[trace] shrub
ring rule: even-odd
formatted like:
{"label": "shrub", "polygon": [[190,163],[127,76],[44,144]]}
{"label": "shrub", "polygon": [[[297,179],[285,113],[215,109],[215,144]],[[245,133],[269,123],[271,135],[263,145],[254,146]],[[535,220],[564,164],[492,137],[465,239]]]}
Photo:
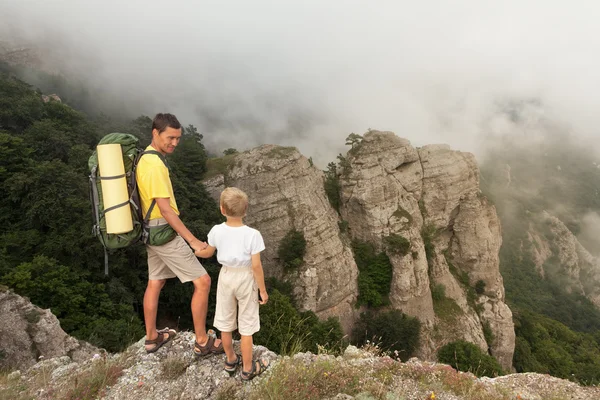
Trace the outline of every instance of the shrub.
{"label": "shrub", "polygon": [[496,376],[504,374],[496,359],[482,352],[480,348],[473,344],[465,341],[461,340],[449,343],[441,348],[438,352],[438,361],[450,365],[459,371],[470,372],[479,377],[486,376]]}
{"label": "shrub", "polygon": [[404,256],[409,252],[410,247],[410,243],[407,239],[400,235],[396,234],[392,234],[384,238],[384,241],[388,250],[392,253]]}
{"label": "shrub", "polygon": [[332,207],[339,213],[340,211],[340,192],[341,188],[338,175],[337,174],[337,165],[333,162],[328,163],[328,168],[325,172],[324,190]]}
{"label": "shrub", "polygon": [[330,346],[334,350],[341,341],[343,334],[338,319],[330,318],[325,321],[320,321],[315,314],[309,311],[300,314],[295,308],[289,298],[274,288],[269,294],[269,301],[266,305],[261,307],[261,330],[254,335],[255,342],[283,355],[290,355],[304,351],[318,352],[318,346]]}
{"label": "shrub", "polygon": [[421,234],[424,244],[424,248],[428,264],[431,268],[431,264],[434,254],[435,256],[435,251],[433,241],[436,231],[434,225],[428,225],[422,227]]}
{"label": "shrub", "polygon": [[482,326],[482,328],[485,340],[490,348],[493,344],[495,338],[492,330],[489,321],[485,321]]}
{"label": "shrub", "polygon": [[419,337],[421,324],[418,319],[407,315],[398,310],[393,310],[380,313],[369,311],[361,314],[360,318],[352,334],[352,341],[357,345],[363,345],[368,341],[372,341],[379,345],[383,351],[397,352],[399,357],[404,361],[408,360],[414,353],[419,344]]}
{"label": "shrub", "polygon": [[293,229],[287,233],[280,243],[278,251],[278,255],[284,266],[287,270],[296,269],[303,263],[303,258],[306,251],[306,241],[303,233]]}
{"label": "shrub", "polygon": [[359,270],[358,281],[358,285],[359,293],[357,301],[357,305],[366,305],[374,307],[378,307],[387,304],[391,284],[393,268],[388,257],[384,252],[376,253],[375,248],[371,244],[355,240],[352,244],[356,263]]}
{"label": "shrub", "polygon": [[445,295],[446,286],[442,284],[436,284],[431,290],[432,298],[434,302],[443,300],[446,296]]}

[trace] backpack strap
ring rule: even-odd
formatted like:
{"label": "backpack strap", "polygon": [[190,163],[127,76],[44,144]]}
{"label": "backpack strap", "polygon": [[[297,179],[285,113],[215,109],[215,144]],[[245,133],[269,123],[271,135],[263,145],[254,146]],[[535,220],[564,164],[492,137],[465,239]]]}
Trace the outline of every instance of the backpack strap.
{"label": "backpack strap", "polygon": [[[165,156],[161,153],[155,150],[146,150],[141,154],[140,159],[146,154],[152,154],[158,156],[164,164],[166,168],[170,171],[170,168],[168,164]],[[149,208],[143,220],[145,226],[148,222],[153,209],[156,204],[156,200],[154,199],[153,199]]]}
{"label": "backpack strap", "polygon": [[142,153],[141,157],[146,154],[150,154],[157,155],[168,169],[170,170],[170,168],[167,162],[165,155],[155,150],[146,150]]}
{"label": "backpack strap", "polygon": [[[97,166],[93,166],[90,176],[90,195],[93,206],[93,212],[95,219],[95,223],[92,228],[92,234],[98,237],[103,245],[104,251],[104,256],[105,276],[108,276],[108,254],[106,246],[102,238],[100,231],[100,224],[99,201],[99,195],[97,187]],[[112,209],[117,207],[111,207]]]}

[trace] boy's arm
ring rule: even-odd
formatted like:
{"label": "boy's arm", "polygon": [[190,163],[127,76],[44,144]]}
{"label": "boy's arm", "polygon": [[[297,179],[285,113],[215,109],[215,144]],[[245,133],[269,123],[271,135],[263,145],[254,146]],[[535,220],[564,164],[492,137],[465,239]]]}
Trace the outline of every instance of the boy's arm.
{"label": "boy's arm", "polygon": [[267,294],[264,278],[264,273],[260,257],[260,253],[251,255],[252,264],[252,268],[255,280],[257,284],[259,289],[260,297],[259,304],[266,304],[268,300],[268,292]]}
{"label": "boy's arm", "polygon": [[215,247],[208,245],[207,247],[202,250],[195,250],[194,254],[198,257],[205,258],[210,258],[214,253],[216,249]]}

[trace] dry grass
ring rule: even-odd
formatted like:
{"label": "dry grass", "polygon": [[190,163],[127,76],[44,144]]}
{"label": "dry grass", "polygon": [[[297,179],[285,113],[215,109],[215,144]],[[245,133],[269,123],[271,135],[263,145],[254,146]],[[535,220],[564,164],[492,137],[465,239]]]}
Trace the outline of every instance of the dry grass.
{"label": "dry grass", "polygon": [[161,363],[161,378],[168,380],[174,380],[178,378],[185,373],[189,365],[190,364],[180,357],[169,357]]}
{"label": "dry grass", "polygon": [[[309,364],[300,359],[282,359],[271,371],[252,391],[250,399],[281,399],[290,400],[331,398],[340,393],[355,396],[361,393],[366,394],[375,399],[386,399],[390,396],[412,398],[427,398],[433,393],[445,393],[452,394],[466,400],[515,400],[507,391],[481,383],[471,374],[460,373],[448,366],[432,364],[404,364],[388,357],[350,361],[337,358],[327,357],[317,359]],[[365,349],[376,356],[379,350],[376,345]]]}
{"label": "dry grass", "polygon": [[53,382],[51,380],[52,373],[56,365],[45,363],[27,373],[27,378],[10,380],[7,373],[0,375],[0,399],[13,399],[17,400],[44,399],[87,400],[95,399],[102,396],[107,388],[115,384],[129,364],[125,356],[110,360],[102,358],[89,363],[83,368],[75,370],[73,374],[68,374],[63,378]]}

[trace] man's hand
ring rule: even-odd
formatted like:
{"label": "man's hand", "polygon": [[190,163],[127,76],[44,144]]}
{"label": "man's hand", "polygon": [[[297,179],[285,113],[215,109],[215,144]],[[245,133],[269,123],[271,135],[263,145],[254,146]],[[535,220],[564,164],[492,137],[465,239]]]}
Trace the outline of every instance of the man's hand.
{"label": "man's hand", "polygon": [[201,241],[198,239],[193,239],[189,244],[194,250],[195,251],[200,251],[205,249],[208,245],[206,242]]}

